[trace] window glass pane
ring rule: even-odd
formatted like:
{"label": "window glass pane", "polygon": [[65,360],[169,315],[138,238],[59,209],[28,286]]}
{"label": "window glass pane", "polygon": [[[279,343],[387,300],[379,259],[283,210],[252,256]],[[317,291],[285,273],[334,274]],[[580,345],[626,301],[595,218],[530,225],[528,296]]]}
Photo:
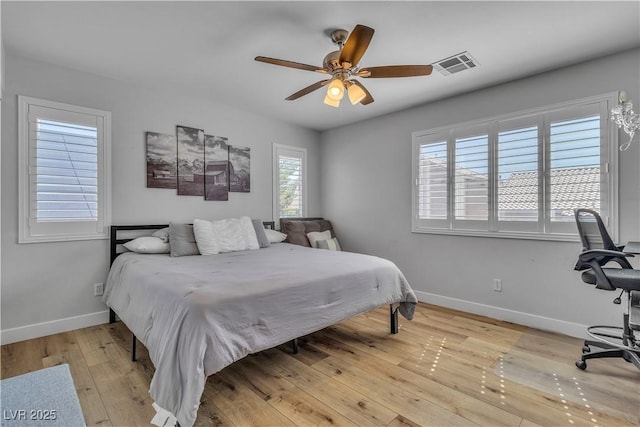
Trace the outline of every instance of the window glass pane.
{"label": "window glass pane", "polygon": [[537,221],[539,205],[538,141],[538,126],[506,131],[498,133],[497,170],[498,214],[498,221]]}
{"label": "window glass pane", "polygon": [[447,141],[421,145],[419,148],[418,171],[418,214],[420,219],[446,219],[448,199],[447,194]]}
{"label": "window glass pane", "polygon": [[488,135],[482,135],[465,138],[458,138],[455,142],[455,187],[454,191],[455,203],[454,219],[463,220],[488,220]]}
{"label": "window glass pane", "polygon": [[568,222],[574,221],[573,210],[577,208],[588,208],[600,211],[600,120],[599,115],[564,121],[552,122],[550,128],[550,220]]}
{"label": "window glass pane", "polygon": [[303,182],[302,160],[301,158],[278,155],[278,162],[279,186],[279,211],[280,217],[303,217],[303,196],[302,194]]}
{"label": "window glass pane", "polygon": [[98,221],[98,192],[97,173],[98,169],[97,128],[37,118],[36,126],[36,149],[35,153],[36,217],[37,221],[87,220]]}

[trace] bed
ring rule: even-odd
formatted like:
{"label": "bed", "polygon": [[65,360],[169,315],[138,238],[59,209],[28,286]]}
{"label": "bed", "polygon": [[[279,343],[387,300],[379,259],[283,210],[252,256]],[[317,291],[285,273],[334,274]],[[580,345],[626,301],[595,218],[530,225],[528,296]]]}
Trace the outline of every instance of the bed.
{"label": "bed", "polygon": [[118,253],[117,247],[128,240],[117,237],[120,231],[161,229],[167,225],[148,225],[144,226],[111,226],[112,265],[105,286],[104,302],[111,308],[113,322],[116,314],[146,347],[156,370],[152,379],[149,392],[156,405],[174,415],[181,426],[193,426],[207,377],[249,354],[277,346],[383,305],[390,305],[391,333],[398,333],[397,312],[411,320],[417,301],[415,294],[398,268],[391,261],[367,255],[311,248],[289,243],[277,243],[265,248],[206,256],[171,257],[167,254]]}

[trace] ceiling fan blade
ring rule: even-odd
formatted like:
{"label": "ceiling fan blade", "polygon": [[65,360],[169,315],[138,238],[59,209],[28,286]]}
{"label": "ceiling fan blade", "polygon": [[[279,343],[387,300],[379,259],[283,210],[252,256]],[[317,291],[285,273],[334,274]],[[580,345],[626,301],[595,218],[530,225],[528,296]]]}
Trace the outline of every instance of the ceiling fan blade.
{"label": "ceiling fan blade", "polygon": [[425,76],[431,74],[433,67],[430,65],[395,65],[393,66],[387,66],[369,67],[362,69],[359,73],[361,77],[370,78],[385,78],[402,77]]}
{"label": "ceiling fan blade", "polygon": [[370,93],[359,81],[355,80],[351,80],[352,83],[358,86],[365,92],[366,96],[365,98],[360,101],[360,104],[365,105],[367,105],[374,102],[374,100]]}
{"label": "ceiling fan blade", "polygon": [[370,42],[373,36],[374,32],[373,28],[358,24],[351,33],[347,39],[341,51],[339,59],[340,63],[348,62],[352,65],[357,65],[367,49]]}
{"label": "ceiling fan blade", "polygon": [[327,79],[315,83],[311,85],[300,90],[286,98],[284,99],[289,100],[295,100],[318,89],[327,84],[330,80],[331,79]]}
{"label": "ceiling fan blade", "polygon": [[273,58],[266,57],[262,56],[258,56],[254,59],[260,62],[287,67],[303,70],[317,72],[321,72],[326,73],[326,71],[321,67],[314,66],[306,64],[290,61]]}

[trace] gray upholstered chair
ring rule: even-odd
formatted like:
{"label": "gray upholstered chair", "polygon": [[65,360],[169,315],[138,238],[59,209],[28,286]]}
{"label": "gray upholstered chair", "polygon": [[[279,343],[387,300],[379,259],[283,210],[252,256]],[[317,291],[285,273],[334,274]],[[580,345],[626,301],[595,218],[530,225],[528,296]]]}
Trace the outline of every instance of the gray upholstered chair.
{"label": "gray upholstered chair", "polygon": [[[598,289],[610,291],[621,290],[620,296],[614,299],[614,304],[620,304],[622,295],[626,293],[628,304],[627,309],[623,315],[623,323],[622,327],[614,326],[592,326],[587,329],[587,333],[592,339],[585,340],[582,350],[582,358],[576,362],[576,366],[582,370],[586,369],[586,359],[617,357],[631,363],[640,369],[640,339],[636,338],[635,333],[640,330],[640,270],[633,269],[626,257],[634,256],[623,252],[623,247],[616,246],[609,235],[599,214],[593,210],[585,209],[575,209],[575,216],[576,222],[583,245],[583,249],[578,258],[575,269],[582,271],[582,280],[586,283],[593,285]],[[604,266],[610,263],[617,263],[618,267]],[[593,352],[592,347],[600,349]]]}

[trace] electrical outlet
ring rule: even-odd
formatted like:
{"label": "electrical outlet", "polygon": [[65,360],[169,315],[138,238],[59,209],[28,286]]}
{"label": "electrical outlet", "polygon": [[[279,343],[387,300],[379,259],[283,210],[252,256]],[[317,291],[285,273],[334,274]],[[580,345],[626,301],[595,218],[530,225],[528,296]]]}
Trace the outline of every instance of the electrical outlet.
{"label": "electrical outlet", "polygon": [[102,283],[97,283],[95,284],[94,285],[94,296],[102,296],[104,291],[104,284]]}
{"label": "electrical outlet", "polygon": [[493,290],[497,292],[502,292],[502,280],[500,279],[493,279]]}

